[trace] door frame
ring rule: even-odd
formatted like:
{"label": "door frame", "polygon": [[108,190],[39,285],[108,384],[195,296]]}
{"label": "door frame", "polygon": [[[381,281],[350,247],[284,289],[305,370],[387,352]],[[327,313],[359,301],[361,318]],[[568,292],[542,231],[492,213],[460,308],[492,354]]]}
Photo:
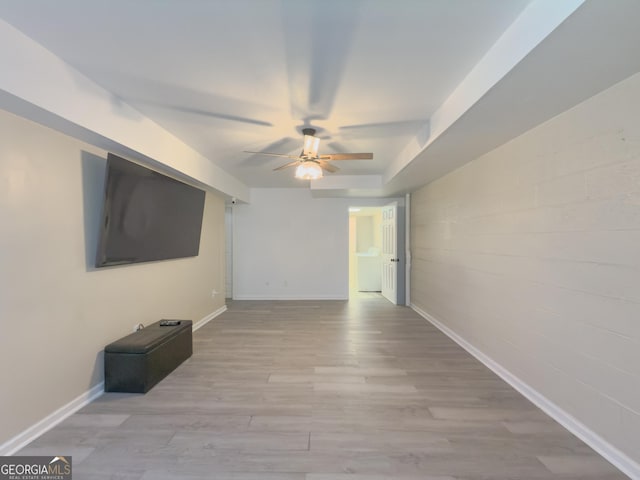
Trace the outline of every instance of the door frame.
{"label": "door frame", "polygon": [[397,284],[396,292],[397,296],[396,300],[396,304],[401,306],[406,305],[406,263],[407,259],[406,250],[406,222],[405,217],[406,208],[403,202],[395,201],[397,202],[391,202],[396,204],[396,214],[397,222],[396,226],[397,258],[399,258],[399,262],[397,264]]}
{"label": "door frame", "polygon": [[[396,281],[397,289],[397,295],[396,304],[400,306],[408,305],[407,278],[408,272],[406,263],[408,259],[408,246],[407,242],[409,237],[408,229],[408,223],[406,218],[407,212],[405,202],[408,197],[396,197],[392,199],[378,199],[378,201],[367,200],[363,201],[355,201],[349,204],[349,208],[376,207],[383,208],[390,205],[395,204],[397,221],[396,231],[398,252],[397,256],[400,260],[397,267],[397,277]],[[345,270],[347,277],[347,286],[349,283],[349,268],[347,263]],[[347,224],[349,220],[349,213],[347,210]],[[349,246],[347,240],[347,253]]]}

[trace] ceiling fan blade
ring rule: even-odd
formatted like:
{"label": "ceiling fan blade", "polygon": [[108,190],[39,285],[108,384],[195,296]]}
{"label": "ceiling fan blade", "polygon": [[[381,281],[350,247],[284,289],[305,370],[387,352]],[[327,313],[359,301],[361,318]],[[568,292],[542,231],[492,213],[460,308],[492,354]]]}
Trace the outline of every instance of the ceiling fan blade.
{"label": "ceiling fan blade", "polygon": [[283,165],[272,170],[277,171],[294,166],[300,163],[297,159],[296,161]]}
{"label": "ceiling fan blade", "polygon": [[336,154],[330,154],[320,155],[318,158],[321,160],[339,161],[340,160],[368,160],[373,159],[373,153],[340,153]]}
{"label": "ceiling fan blade", "polygon": [[320,166],[323,169],[329,172],[333,173],[338,172],[339,168],[332,165],[326,161],[322,160],[318,160],[317,162]]}
{"label": "ceiling fan blade", "polygon": [[281,154],[264,152],[248,151],[244,151],[244,153],[248,153],[262,155],[272,156],[286,158],[294,159],[298,159],[300,157],[293,155]]}

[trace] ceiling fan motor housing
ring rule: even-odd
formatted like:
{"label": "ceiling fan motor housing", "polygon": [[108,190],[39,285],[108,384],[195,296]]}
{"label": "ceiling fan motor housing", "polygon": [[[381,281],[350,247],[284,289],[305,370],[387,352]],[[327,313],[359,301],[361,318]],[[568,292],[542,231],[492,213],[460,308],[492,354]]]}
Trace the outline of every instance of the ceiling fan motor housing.
{"label": "ceiling fan motor housing", "polygon": [[304,134],[303,145],[303,149],[300,155],[301,159],[312,159],[318,157],[318,151],[320,139],[314,135],[316,129],[306,128],[302,130]]}

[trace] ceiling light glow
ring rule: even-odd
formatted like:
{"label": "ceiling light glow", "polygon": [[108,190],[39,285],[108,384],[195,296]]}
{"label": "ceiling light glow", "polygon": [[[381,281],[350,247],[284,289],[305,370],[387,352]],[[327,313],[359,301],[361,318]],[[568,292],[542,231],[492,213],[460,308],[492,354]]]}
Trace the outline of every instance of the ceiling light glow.
{"label": "ceiling light glow", "polygon": [[316,163],[312,161],[307,161],[302,163],[296,168],[295,177],[299,179],[310,180],[315,180],[323,177],[322,168]]}

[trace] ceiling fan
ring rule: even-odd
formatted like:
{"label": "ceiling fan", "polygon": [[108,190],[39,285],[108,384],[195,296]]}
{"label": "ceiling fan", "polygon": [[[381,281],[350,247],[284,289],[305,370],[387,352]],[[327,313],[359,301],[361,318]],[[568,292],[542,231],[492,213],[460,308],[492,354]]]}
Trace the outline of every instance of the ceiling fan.
{"label": "ceiling fan", "polygon": [[304,128],[302,132],[304,136],[303,148],[299,156],[283,154],[263,152],[245,151],[245,153],[249,153],[294,159],[294,161],[273,169],[276,171],[290,167],[297,166],[295,176],[296,178],[313,180],[323,177],[323,170],[333,173],[340,170],[328,161],[359,160],[369,160],[373,159],[373,153],[345,153],[327,154],[319,155],[318,152],[320,138],[315,136],[316,130],[312,128]]}

